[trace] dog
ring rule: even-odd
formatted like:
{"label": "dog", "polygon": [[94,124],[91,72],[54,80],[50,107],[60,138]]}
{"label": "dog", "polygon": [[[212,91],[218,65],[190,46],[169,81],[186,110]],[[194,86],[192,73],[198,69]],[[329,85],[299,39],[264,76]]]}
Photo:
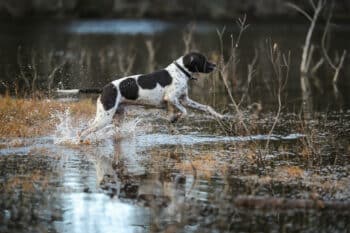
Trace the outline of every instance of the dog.
{"label": "dog", "polygon": [[[188,93],[188,82],[195,79],[192,75],[195,73],[211,73],[217,66],[213,63],[209,62],[205,56],[196,52],[190,52],[174,61],[164,69],[148,74],[141,74],[124,77],[113,81],[103,87],[101,95],[97,98],[97,106],[96,115],[91,125],[80,134],[80,140],[83,141],[85,137],[111,123],[119,105],[123,103],[141,104],[155,106],[160,106],[167,104],[171,114],[170,121],[175,122],[188,114],[185,106],[202,111],[220,119],[224,118],[223,115],[215,111],[212,107],[201,104],[189,98]],[[71,90],[69,92],[84,92],[84,90]],[[88,89],[85,93],[90,91]]]}

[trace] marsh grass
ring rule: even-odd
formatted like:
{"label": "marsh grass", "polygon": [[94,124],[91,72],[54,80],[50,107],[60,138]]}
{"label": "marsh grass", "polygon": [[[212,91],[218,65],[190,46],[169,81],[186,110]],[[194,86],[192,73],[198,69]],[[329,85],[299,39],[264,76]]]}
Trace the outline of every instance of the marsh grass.
{"label": "marsh grass", "polygon": [[7,181],[4,186],[4,190],[7,191],[18,189],[24,192],[33,192],[37,191],[38,187],[38,184],[40,184],[40,188],[46,189],[48,186],[49,182],[48,177],[39,170],[34,170],[30,175],[22,176],[18,176],[10,177]]}
{"label": "marsh grass", "polygon": [[54,130],[58,119],[52,116],[56,111],[62,112],[66,109],[69,108],[73,117],[78,118],[91,118],[95,110],[95,105],[90,99],[86,99],[75,102],[61,102],[57,100],[49,99],[33,98],[27,99],[10,97],[9,95],[6,95],[0,98],[0,138],[21,137],[33,137],[47,135]]}

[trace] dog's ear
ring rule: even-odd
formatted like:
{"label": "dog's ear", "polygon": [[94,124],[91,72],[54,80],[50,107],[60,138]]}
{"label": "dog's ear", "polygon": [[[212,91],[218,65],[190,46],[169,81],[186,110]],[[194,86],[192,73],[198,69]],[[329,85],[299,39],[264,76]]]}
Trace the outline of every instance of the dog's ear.
{"label": "dog's ear", "polygon": [[199,56],[195,53],[192,52],[187,54],[183,57],[183,63],[186,68],[190,71],[192,72],[196,72],[197,71],[197,67],[196,60],[198,60],[197,56]]}
{"label": "dog's ear", "polygon": [[195,59],[194,56],[191,55],[190,58],[190,65],[194,60]]}

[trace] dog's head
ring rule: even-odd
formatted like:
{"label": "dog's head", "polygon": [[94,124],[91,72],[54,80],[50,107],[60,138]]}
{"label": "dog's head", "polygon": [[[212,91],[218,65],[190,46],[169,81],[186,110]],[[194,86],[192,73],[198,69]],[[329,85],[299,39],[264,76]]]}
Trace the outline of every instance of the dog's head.
{"label": "dog's head", "polygon": [[215,69],[216,65],[208,61],[206,57],[200,53],[192,52],[187,54],[182,58],[183,65],[191,72],[194,73],[209,73],[213,71]]}

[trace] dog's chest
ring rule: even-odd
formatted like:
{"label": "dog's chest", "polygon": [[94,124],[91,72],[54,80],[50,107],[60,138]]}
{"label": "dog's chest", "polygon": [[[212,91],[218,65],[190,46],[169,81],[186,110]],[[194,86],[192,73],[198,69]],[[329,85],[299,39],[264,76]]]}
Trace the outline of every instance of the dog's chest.
{"label": "dog's chest", "polygon": [[183,74],[176,70],[172,69],[168,69],[168,71],[173,80],[172,84],[169,87],[169,93],[172,93],[178,96],[185,94],[187,90],[188,86],[187,80],[188,79],[184,78]]}

